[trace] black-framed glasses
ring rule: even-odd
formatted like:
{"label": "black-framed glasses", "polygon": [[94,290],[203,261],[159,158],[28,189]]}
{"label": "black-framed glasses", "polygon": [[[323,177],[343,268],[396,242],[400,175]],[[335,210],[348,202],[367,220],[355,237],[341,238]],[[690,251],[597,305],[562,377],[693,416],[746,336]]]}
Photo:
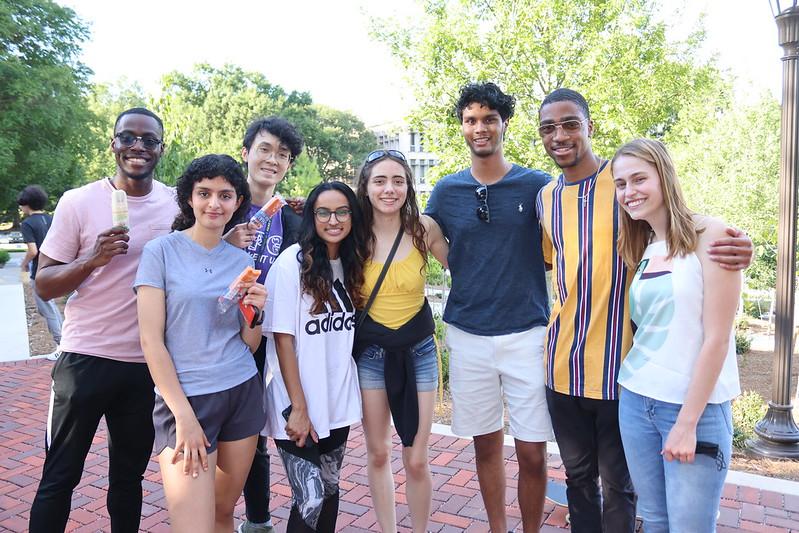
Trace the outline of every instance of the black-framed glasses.
{"label": "black-framed glasses", "polygon": [[488,189],[487,185],[480,185],[475,190],[475,194],[480,205],[478,207],[476,211],[478,218],[482,221],[488,223],[490,222],[490,214],[488,204]]}
{"label": "black-framed glasses", "polygon": [[366,157],[365,163],[368,164],[373,162],[384,157],[390,156],[401,160],[407,162],[405,155],[401,151],[390,149],[392,150],[388,150],[381,149],[370,152]]}
{"label": "black-framed glasses", "polygon": [[352,212],[350,208],[342,207],[332,210],[325,208],[318,208],[314,210],[315,217],[320,222],[328,222],[334,214],[338,222],[345,222],[349,220]]}
{"label": "black-framed glasses", "polygon": [[125,148],[133,147],[137,141],[140,141],[143,147],[147,150],[153,150],[162,144],[162,140],[151,136],[137,136],[127,132],[116,133],[114,137],[118,140],[120,147]]}
{"label": "black-framed glasses", "polygon": [[571,119],[565,121],[540,125],[538,129],[540,136],[547,136],[554,133],[559,126],[565,133],[570,134],[579,131],[582,125],[588,119],[579,120],[575,119]]}

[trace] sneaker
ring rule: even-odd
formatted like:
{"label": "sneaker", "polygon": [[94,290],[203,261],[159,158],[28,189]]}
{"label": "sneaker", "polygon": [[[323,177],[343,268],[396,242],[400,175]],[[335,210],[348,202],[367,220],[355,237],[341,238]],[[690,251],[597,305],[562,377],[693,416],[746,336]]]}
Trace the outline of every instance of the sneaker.
{"label": "sneaker", "polygon": [[57,347],[56,350],[46,355],[45,356],[46,359],[50,361],[57,361],[59,358],[62,352],[60,348],[61,347]]}
{"label": "sneaker", "polygon": [[245,520],[244,522],[240,523],[237,529],[237,533],[274,533],[274,528],[270,523],[256,524]]}

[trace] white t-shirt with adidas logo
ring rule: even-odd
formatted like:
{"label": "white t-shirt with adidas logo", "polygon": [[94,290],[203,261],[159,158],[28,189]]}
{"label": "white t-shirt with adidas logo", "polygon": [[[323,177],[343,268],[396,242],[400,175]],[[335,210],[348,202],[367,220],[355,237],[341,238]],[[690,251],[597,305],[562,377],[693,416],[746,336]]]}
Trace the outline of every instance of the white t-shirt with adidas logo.
{"label": "white t-shirt with adidas logo", "polygon": [[266,278],[267,297],[263,332],[267,339],[266,360],[273,377],[266,387],[265,402],[267,421],[262,434],[278,439],[289,439],[284,430],[286,422],[281,413],[290,403],[276,353],[273,333],[293,334],[301,382],[305,394],[310,420],[320,439],[328,437],[330,430],[348,426],[361,420],[361,399],[356,366],[351,354],[354,337],[355,313],[354,307],[344,285],[341,259],[331,261],[334,283],[332,298],[338,303],[338,310],[328,303],[326,312],[317,316],[309,313],[313,300],[310,295],[302,293],[300,285],[300,262],[296,259],[301,246],[295,244],[284,251],[273,264]]}

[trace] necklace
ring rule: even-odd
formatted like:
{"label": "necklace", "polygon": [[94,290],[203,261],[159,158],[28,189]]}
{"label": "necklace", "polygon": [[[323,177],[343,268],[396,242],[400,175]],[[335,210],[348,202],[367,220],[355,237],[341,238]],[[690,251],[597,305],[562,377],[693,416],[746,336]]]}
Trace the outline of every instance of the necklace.
{"label": "necklace", "polygon": [[597,165],[595,173],[589,179],[588,186],[583,194],[577,196],[578,199],[583,201],[583,206],[587,207],[586,199],[590,196],[591,190],[598,178],[598,174],[603,160],[599,157],[597,157]]}

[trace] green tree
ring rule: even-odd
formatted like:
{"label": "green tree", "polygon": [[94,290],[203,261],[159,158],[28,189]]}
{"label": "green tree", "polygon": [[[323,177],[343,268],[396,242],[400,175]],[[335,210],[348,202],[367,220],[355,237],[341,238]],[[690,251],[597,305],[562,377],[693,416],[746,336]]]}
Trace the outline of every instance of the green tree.
{"label": "green tree", "polygon": [[313,104],[309,92],[287,92],[281,87],[271,83],[260,73],[246,71],[233,65],[216,68],[206,65],[198,65],[191,74],[172,72],[162,79],[162,94],[152,105],[165,121],[167,150],[159,166],[159,175],[169,182],[173,181],[193,158],[208,152],[228,153],[237,157],[241,150],[241,140],[248,124],[256,117],[277,114],[292,122],[304,136],[310,161],[317,165],[317,175],[325,179],[347,179],[354,173],[355,166],[376,143],[374,136],[355,115]]}
{"label": "green tree", "polygon": [[687,110],[665,139],[673,156],[683,190],[689,205],[697,211],[719,217],[726,222],[746,230],[755,244],[755,260],[746,273],[748,283],[755,288],[765,289],[775,287],[778,201],[780,105],[771,95],[763,95],[759,101],[750,105],[737,105],[715,115],[714,120],[706,124],[698,124],[691,110]]}
{"label": "green tree", "polygon": [[313,130],[309,141],[308,152],[318,163],[321,174],[325,179],[352,182],[359,166],[369,152],[377,148],[377,141],[375,135],[365,127],[362,121],[350,113],[319,105],[314,105],[313,110],[317,120],[317,127]]}
{"label": "green tree", "polygon": [[82,164],[87,147],[93,143],[88,125],[93,121],[84,96],[90,71],[77,60],[82,44],[88,36],[88,30],[72,10],[47,0],[15,0],[11,2],[0,2],[0,118],[0,218],[16,220],[18,216],[15,198],[17,192],[29,183],[40,183],[55,199],[65,190],[80,182],[84,175]]}
{"label": "green tree", "polygon": [[468,157],[452,110],[461,86],[471,81],[493,81],[517,98],[517,108],[506,139],[505,152],[512,161],[532,167],[556,170],[544,152],[537,131],[538,106],[546,94],[561,86],[577,89],[589,100],[595,125],[594,146],[597,152],[610,157],[619,144],[636,135],[661,137],[675,124],[684,108],[695,102],[705,102],[713,113],[713,105],[725,106],[727,86],[712,63],[698,64],[694,58],[703,35],[699,30],[680,43],[667,40],[664,23],[656,22],[652,0],[421,0],[425,15],[408,24],[395,20],[373,19],[373,35],[387,46],[406,69],[418,103],[410,118],[413,126],[424,130],[426,142],[441,156],[441,163],[432,170],[433,179],[468,165]]}
{"label": "green tree", "polygon": [[312,188],[323,181],[319,171],[318,164],[309,156],[307,152],[303,152],[293,164],[286,177],[278,186],[278,190],[285,198],[307,197]]}

